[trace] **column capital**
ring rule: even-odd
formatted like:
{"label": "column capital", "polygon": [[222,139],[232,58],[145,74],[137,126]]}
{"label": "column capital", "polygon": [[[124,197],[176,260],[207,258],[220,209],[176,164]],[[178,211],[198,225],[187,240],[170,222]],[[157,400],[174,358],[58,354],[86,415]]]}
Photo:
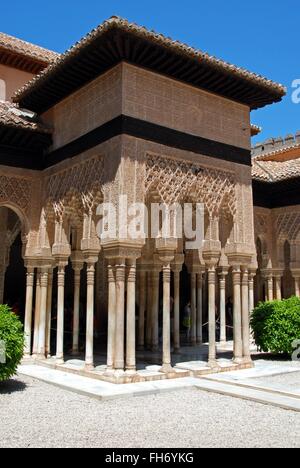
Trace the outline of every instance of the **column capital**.
{"label": "column capital", "polygon": [[118,259],[126,259],[133,258],[137,259],[141,257],[141,252],[144,244],[137,240],[132,242],[131,240],[125,241],[111,240],[101,244],[102,246],[105,258],[109,260],[114,259],[117,263]]}

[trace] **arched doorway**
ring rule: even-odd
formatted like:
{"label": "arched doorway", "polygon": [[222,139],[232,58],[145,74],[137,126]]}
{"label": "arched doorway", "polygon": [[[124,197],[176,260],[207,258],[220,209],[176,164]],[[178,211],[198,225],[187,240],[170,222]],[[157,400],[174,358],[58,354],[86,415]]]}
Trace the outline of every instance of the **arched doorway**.
{"label": "arched doorway", "polygon": [[22,223],[15,211],[2,205],[0,208],[0,303],[5,303],[12,307],[14,311],[23,320],[25,305],[26,275],[22,253],[23,246],[21,234],[22,230]]}

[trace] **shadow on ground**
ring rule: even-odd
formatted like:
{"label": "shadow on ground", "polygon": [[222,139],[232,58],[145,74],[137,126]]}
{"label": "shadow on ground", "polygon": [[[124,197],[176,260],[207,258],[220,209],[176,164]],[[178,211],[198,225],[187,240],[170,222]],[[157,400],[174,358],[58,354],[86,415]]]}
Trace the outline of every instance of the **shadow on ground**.
{"label": "shadow on ground", "polygon": [[0,382],[0,395],[16,393],[17,392],[21,392],[25,390],[27,386],[24,382],[17,380],[7,380],[9,381]]}

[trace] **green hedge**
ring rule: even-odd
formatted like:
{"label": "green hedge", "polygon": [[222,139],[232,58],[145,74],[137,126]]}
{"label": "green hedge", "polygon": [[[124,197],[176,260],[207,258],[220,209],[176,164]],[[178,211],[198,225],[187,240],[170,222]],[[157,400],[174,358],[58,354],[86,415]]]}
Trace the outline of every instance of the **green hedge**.
{"label": "green hedge", "polygon": [[[0,356],[0,381],[7,380],[15,374],[18,366],[23,356],[24,348],[24,338],[23,327],[18,317],[14,314],[8,306],[4,305],[0,305],[0,346],[4,344],[5,348],[5,359],[3,353]],[[1,361],[5,360],[5,363]]]}
{"label": "green hedge", "polygon": [[253,331],[256,344],[263,352],[282,353],[291,355],[294,351],[293,346],[293,342],[300,339],[300,298],[293,297],[280,301],[276,301],[261,303],[254,309],[251,319],[251,326]]}

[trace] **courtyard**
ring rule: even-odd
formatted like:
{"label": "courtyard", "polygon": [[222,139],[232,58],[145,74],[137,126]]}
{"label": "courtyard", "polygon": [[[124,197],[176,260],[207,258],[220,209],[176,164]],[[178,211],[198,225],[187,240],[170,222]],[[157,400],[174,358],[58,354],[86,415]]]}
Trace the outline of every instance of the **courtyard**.
{"label": "courtyard", "polygon": [[[125,399],[100,401],[60,389],[34,379],[19,375],[9,382],[0,384],[1,408],[0,447],[31,447],[35,448],[58,447],[150,448],[237,447],[299,447],[300,435],[299,413],[226,396],[208,393],[195,389],[184,389],[171,392]],[[299,389],[299,372],[284,378],[291,381],[291,387],[296,381]],[[271,378],[278,380],[279,376]]]}

